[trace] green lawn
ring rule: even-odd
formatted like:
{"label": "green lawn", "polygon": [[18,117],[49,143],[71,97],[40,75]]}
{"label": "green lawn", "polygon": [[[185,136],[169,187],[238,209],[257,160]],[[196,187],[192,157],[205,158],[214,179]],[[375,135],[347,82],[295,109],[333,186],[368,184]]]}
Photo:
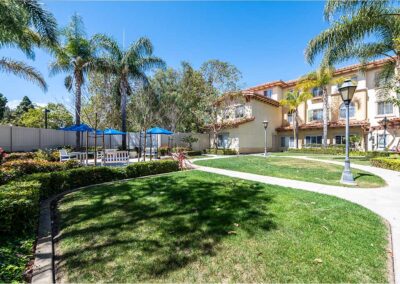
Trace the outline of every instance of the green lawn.
{"label": "green lawn", "polygon": [[[276,156],[306,156],[311,158],[327,160],[331,160],[335,161],[344,162],[344,156],[333,155],[321,154],[298,153],[284,152],[273,152],[275,153],[271,153],[271,155]],[[364,156],[352,156],[351,158],[350,156],[351,163],[363,165],[372,166],[370,159]]]}
{"label": "green lawn", "polygon": [[[343,167],[341,166],[324,163],[284,157],[271,156],[267,158],[252,156],[239,156],[241,157],[225,158],[200,161],[196,161],[195,164],[206,166],[264,175],[299,180],[312,182],[331,185],[341,185],[340,180]],[[379,187],[385,185],[384,180],[374,174],[355,169],[352,169],[353,174],[358,186],[361,187]]]}
{"label": "green lawn", "polygon": [[61,235],[56,244],[57,250],[58,281],[66,282],[316,282],[387,282],[387,228],[379,217],[366,209],[337,198],[304,191],[257,183],[196,171],[187,171],[115,184],[98,186],[66,195],[59,203],[58,210]]}

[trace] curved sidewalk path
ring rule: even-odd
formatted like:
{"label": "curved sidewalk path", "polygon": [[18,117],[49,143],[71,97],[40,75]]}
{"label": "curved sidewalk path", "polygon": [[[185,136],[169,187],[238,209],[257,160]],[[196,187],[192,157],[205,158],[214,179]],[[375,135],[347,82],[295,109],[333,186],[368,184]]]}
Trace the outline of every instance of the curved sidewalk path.
{"label": "curved sidewalk path", "polygon": [[[335,196],[353,202],[369,209],[386,219],[390,223],[392,236],[394,279],[395,283],[400,283],[400,172],[394,171],[368,166],[352,164],[352,168],[356,168],[362,170],[373,173],[386,180],[387,186],[380,188],[354,188],[338,186],[325,185],[309,182],[266,176],[229,170],[194,165],[194,168],[201,171],[219,174],[232,177],[269,184],[305,190]],[[307,160],[311,162],[315,161],[340,165],[344,163],[334,161],[309,158],[305,156],[285,156],[288,158],[295,158]]]}

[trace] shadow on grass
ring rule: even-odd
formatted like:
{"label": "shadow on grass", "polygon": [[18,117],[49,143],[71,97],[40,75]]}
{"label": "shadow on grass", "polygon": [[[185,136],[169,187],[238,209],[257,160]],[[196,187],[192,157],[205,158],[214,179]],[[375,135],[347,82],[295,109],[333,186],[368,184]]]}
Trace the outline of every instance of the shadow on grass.
{"label": "shadow on grass", "polygon": [[365,173],[356,173],[354,177],[354,180],[356,180],[363,177],[374,177],[374,176],[373,174]]}
{"label": "shadow on grass", "polygon": [[[64,229],[61,236],[62,242],[83,242],[79,249],[69,249],[58,259],[60,267],[65,266],[66,271],[80,270],[91,265],[103,266],[124,255],[136,255],[140,260],[129,259],[131,267],[122,267],[123,273],[129,273],[129,279],[145,280],[165,276],[172,271],[180,269],[203,256],[211,256],[217,254],[220,242],[227,238],[236,238],[238,233],[250,236],[260,231],[267,231],[275,228],[274,216],[268,212],[268,207],[273,201],[272,195],[266,193],[264,187],[258,184],[228,179],[212,181],[200,178],[171,175],[90,189],[64,198],[65,203],[86,199],[94,200],[90,205],[69,207],[62,212],[62,225]],[[94,235],[99,236],[100,242],[92,240]],[[90,222],[90,225],[77,226],[85,222]],[[123,278],[113,278],[114,281],[123,281]]]}

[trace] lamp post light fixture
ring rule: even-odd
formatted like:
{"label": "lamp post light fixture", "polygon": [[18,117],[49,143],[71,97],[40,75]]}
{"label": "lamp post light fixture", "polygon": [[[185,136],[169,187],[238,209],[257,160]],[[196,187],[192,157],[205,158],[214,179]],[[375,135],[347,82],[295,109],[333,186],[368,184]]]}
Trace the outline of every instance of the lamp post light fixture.
{"label": "lamp post light fixture", "polygon": [[45,108],[44,111],[44,119],[45,129],[49,128],[48,127],[48,114],[50,111],[49,109]]}
{"label": "lamp post light fixture", "polygon": [[267,131],[268,123],[270,123],[266,120],[264,120],[263,123],[264,128],[265,132],[265,140],[264,155],[266,158],[267,154]]}
{"label": "lamp post light fixture", "polygon": [[342,85],[338,89],[346,108],[346,118],[345,139],[346,145],[344,170],[343,170],[341,179],[341,183],[346,184],[354,185],[355,183],[353,176],[351,172],[349,154],[349,106],[354,94],[357,87],[350,79],[344,81]]}
{"label": "lamp post light fixture", "polygon": [[387,124],[388,120],[386,116],[385,116],[383,120],[384,124],[384,138],[383,136],[384,140],[384,150],[386,150],[386,142],[387,142],[386,138],[387,128]]}

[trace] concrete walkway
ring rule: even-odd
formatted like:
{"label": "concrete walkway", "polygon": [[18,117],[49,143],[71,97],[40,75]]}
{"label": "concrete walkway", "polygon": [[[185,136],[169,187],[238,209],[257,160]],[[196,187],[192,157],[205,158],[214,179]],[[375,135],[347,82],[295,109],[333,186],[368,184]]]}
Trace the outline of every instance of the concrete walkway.
{"label": "concrete walkway", "polygon": [[[380,188],[352,188],[346,187],[325,185],[301,181],[260,175],[215,168],[194,165],[195,169],[202,171],[219,174],[232,177],[269,184],[316,192],[334,196],[353,202],[369,209],[386,219],[390,223],[392,235],[394,276],[395,283],[400,283],[400,172],[394,171],[368,166],[352,164],[352,167],[373,173],[386,180],[387,186]],[[316,161],[340,165],[344,164],[340,162],[310,158],[304,156],[285,156],[285,158],[293,158],[309,160],[311,163]]]}

